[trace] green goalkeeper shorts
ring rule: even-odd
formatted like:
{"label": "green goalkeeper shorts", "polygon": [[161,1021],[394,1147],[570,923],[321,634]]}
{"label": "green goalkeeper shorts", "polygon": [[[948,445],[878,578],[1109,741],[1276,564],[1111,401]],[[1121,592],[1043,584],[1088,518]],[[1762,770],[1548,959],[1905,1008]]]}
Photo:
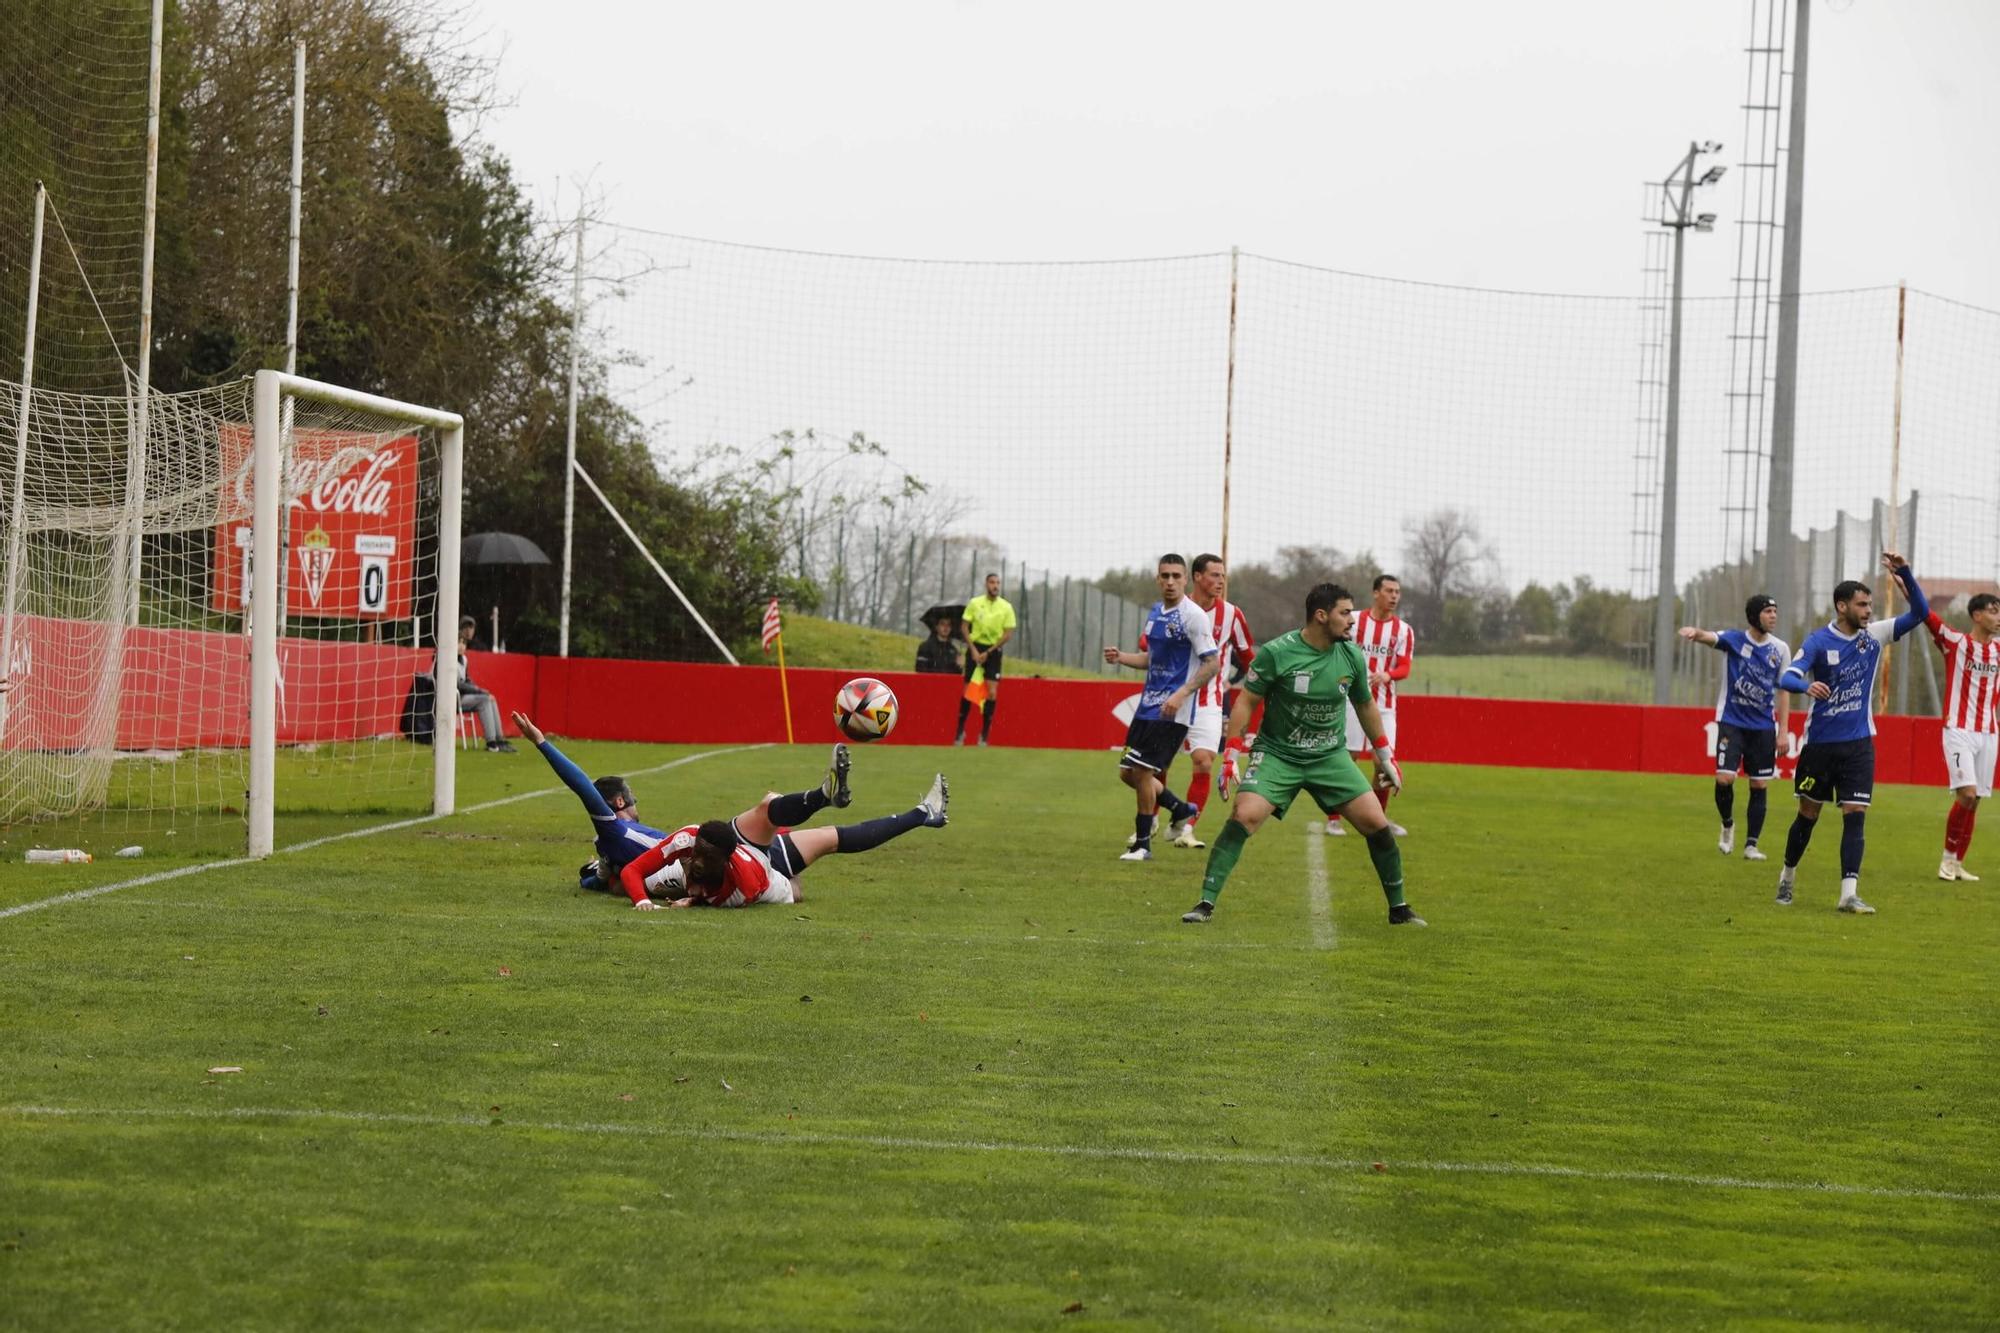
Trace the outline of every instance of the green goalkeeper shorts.
{"label": "green goalkeeper shorts", "polygon": [[1324,813],[1331,814],[1349,802],[1370,791],[1372,786],[1344,749],[1333,751],[1318,759],[1305,763],[1272,755],[1261,748],[1253,749],[1236,790],[1240,793],[1254,793],[1269,802],[1280,819],[1302,790],[1308,794]]}

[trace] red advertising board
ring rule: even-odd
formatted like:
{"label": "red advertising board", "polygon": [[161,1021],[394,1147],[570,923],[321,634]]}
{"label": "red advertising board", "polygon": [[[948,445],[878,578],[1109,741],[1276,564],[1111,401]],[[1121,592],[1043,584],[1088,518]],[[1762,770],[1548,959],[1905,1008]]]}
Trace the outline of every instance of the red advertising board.
{"label": "red advertising board", "polygon": [[[417,441],[414,436],[304,429],[296,434],[285,492],[289,542],[285,608],[288,616],[400,620],[411,617],[416,535]],[[224,423],[219,441],[225,483],[216,530],[213,599],[218,611],[242,610],[248,603],[251,542],[252,428],[238,423]]]}

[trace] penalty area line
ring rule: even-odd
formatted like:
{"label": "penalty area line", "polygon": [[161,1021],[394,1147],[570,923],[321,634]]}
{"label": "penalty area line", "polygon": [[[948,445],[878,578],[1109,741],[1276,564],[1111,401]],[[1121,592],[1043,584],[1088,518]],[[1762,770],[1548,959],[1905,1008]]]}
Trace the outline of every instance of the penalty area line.
{"label": "penalty area line", "polygon": [[1748,1177],[1657,1170],[1603,1169],[1537,1163],[1345,1158],[1315,1155],[986,1140],[961,1140],[811,1131],[777,1132],[697,1126],[683,1127],[607,1122],[500,1120],[474,1115],[435,1115],[308,1108],[90,1108],[19,1105],[0,1107],[0,1117],[59,1119],[109,1118],[199,1122],[313,1121],[377,1127],[510,1129],[584,1136],[738,1143],[755,1146],[812,1146],[1138,1162],[1196,1166],[1304,1169],[1365,1174],[1385,1172],[1539,1178],[1715,1190],[1789,1193],[1979,1204],[2000,1203],[2000,1192]]}
{"label": "penalty area line", "polygon": [[[0,910],[0,920],[48,908],[79,902],[124,890],[166,882],[191,875],[258,863],[255,858],[238,857],[191,865],[10,906]],[[277,848],[278,855],[312,850],[333,843],[416,827],[443,819],[484,812],[524,801],[568,793],[567,786],[557,785],[463,807],[450,815],[430,814],[321,837]],[[630,772],[629,776],[649,776],[713,757],[770,748],[770,742],[691,754],[651,767]]]}
{"label": "penalty area line", "polygon": [[1337,949],[1337,930],[1331,911],[1330,888],[1326,865],[1324,821],[1314,821],[1309,827],[1307,838],[1307,897],[1313,946],[1320,951]]}

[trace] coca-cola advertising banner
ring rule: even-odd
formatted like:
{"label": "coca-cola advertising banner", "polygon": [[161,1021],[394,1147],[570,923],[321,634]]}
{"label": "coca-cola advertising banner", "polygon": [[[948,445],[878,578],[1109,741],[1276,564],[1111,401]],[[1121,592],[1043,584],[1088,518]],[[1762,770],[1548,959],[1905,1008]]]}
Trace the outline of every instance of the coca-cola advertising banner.
{"label": "coca-cola advertising banner", "polygon": [[[286,487],[289,537],[286,613],[291,616],[402,620],[411,617],[419,449],[415,437],[305,429],[296,432]],[[240,611],[248,606],[250,582],[253,430],[249,425],[224,423],[219,440],[226,481],[216,536],[214,606],[219,611]]]}

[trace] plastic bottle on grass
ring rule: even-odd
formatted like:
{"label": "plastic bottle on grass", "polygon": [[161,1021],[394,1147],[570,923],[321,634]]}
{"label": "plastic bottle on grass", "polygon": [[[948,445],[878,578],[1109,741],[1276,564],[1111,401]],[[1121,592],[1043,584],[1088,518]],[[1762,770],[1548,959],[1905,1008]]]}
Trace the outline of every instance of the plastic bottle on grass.
{"label": "plastic bottle on grass", "polygon": [[25,855],[25,862],[47,864],[84,864],[92,862],[93,858],[89,852],[79,849],[45,849],[37,848],[28,850]]}

